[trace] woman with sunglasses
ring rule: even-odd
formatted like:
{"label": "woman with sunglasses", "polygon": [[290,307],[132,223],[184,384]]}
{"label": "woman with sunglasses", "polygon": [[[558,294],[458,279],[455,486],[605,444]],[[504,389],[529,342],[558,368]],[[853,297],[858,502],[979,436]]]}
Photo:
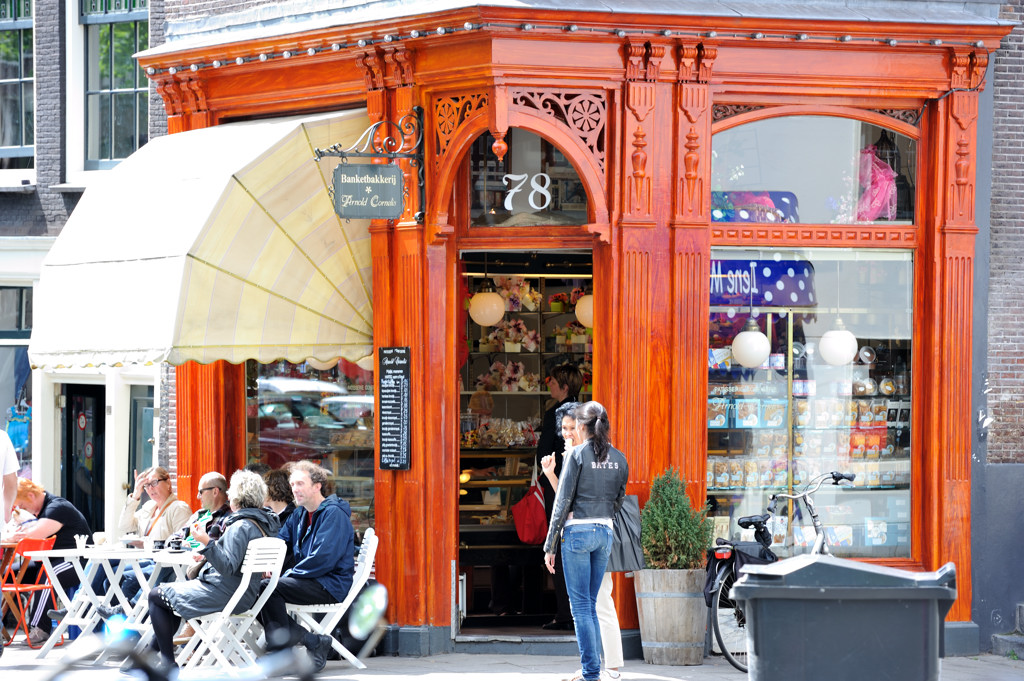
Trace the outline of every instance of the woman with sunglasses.
{"label": "woman with sunglasses", "polygon": [[[146,470],[141,473],[135,472],[135,485],[122,510],[118,525],[118,533],[123,534],[136,534],[141,538],[135,545],[142,546],[141,537],[151,537],[156,540],[165,540],[173,533],[185,525],[192,514],[192,509],[186,502],[178,500],[175,496],[168,471],[162,467],[157,466]],[[150,500],[139,507],[143,490],[149,495]]]}

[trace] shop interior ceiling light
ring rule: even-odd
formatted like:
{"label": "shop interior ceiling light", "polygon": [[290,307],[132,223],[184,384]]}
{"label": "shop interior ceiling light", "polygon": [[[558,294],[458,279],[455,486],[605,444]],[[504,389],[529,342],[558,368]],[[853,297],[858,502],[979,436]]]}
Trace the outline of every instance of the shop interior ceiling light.
{"label": "shop interior ceiling light", "polygon": [[761,366],[769,357],[771,350],[770,342],[766,335],[761,331],[754,317],[753,306],[753,287],[755,263],[751,261],[750,315],[742,331],[734,338],[731,349],[734,359],[746,368],[756,368]]}
{"label": "shop interior ceiling light", "polygon": [[[851,363],[858,353],[859,345],[855,336],[845,326],[837,311],[837,316],[833,328],[823,334],[818,345],[818,350],[823,360],[828,364],[834,366],[843,366]],[[837,294],[841,289],[839,262],[836,261],[836,276]],[[839,300],[837,296],[837,309],[839,306]]]}
{"label": "shop interior ceiling light", "polygon": [[575,309],[576,316],[579,322],[588,328],[593,328],[594,313],[593,310],[593,303],[594,297],[590,294],[586,294],[577,301]]}
{"label": "shop interior ceiling light", "polygon": [[470,301],[469,313],[474,322],[481,326],[492,326],[504,317],[505,309],[505,300],[491,288],[487,274],[486,255],[485,257],[485,279],[484,288],[473,295]]}
{"label": "shop interior ceiling light", "polygon": [[823,360],[831,366],[840,366],[850,364],[858,352],[858,342],[854,334],[847,329],[841,319],[837,317],[835,327],[823,334],[818,345],[818,350]]}

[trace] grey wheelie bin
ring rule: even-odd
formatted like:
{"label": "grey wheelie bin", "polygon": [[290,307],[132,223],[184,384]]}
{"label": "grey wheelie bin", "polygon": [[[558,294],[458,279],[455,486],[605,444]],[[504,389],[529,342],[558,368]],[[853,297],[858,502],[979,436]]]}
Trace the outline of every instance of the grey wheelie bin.
{"label": "grey wheelie bin", "polygon": [[892,680],[936,681],[939,677],[939,659],[943,654],[944,618],[956,597],[955,564],[948,563],[935,572],[911,572],[822,555],[803,555],[771,564],[746,567],[730,592],[746,614],[749,676],[754,681],[873,681]]}

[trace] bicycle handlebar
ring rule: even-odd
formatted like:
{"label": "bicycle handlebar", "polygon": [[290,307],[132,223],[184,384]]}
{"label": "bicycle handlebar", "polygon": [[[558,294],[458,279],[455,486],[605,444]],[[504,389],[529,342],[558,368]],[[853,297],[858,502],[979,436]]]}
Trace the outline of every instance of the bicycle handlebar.
{"label": "bicycle handlebar", "polygon": [[770,496],[770,503],[768,509],[769,513],[774,513],[776,502],[779,499],[791,499],[796,500],[814,494],[827,480],[831,479],[833,485],[839,485],[843,480],[851,482],[855,480],[857,474],[833,471],[821,475],[809,482],[803,491],[796,494],[777,493]]}

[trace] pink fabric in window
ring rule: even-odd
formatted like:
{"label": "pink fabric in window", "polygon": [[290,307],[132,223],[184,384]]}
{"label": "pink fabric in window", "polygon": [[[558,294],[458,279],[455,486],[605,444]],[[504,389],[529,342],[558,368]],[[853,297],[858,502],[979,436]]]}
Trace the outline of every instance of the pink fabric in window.
{"label": "pink fabric in window", "polygon": [[877,157],[875,145],[869,145],[861,151],[859,167],[859,182],[863,190],[859,198],[857,208],[857,221],[873,221],[884,215],[886,219],[891,220],[895,218],[897,203],[897,193],[895,179],[897,175],[889,165]]}

